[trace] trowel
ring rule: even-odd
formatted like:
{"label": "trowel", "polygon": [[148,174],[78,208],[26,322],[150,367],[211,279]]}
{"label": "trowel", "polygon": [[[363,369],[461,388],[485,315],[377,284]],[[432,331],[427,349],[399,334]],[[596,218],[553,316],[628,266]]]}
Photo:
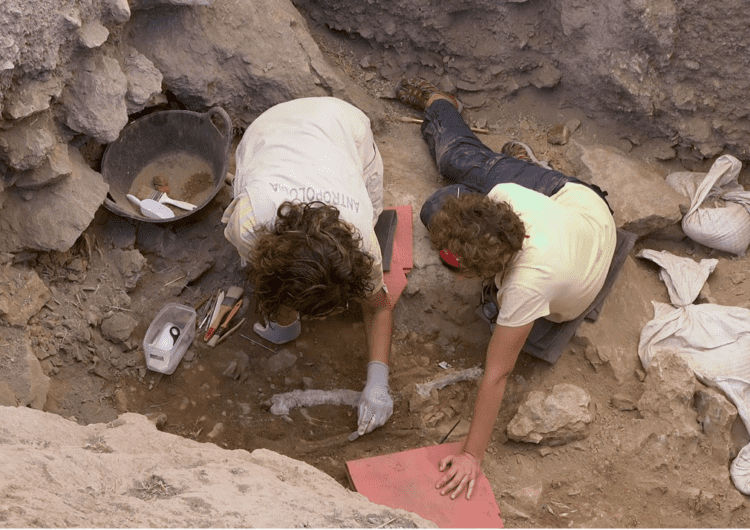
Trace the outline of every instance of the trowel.
{"label": "trowel", "polygon": [[136,197],[130,194],[125,195],[134,205],[140,209],[141,214],[148,218],[157,219],[167,219],[175,217],[174,212],[168,207],[166,205],[152,199],[148,199],[140,200]]}

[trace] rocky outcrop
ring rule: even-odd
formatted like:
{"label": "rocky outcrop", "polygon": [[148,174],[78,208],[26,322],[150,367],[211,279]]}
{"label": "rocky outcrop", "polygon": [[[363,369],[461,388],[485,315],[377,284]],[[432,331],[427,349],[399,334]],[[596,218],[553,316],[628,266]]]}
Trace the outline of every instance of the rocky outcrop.
{"label": "rocky outcrop", "polygon": [[[102,147],[118,138],[130,117],[148,108],[167,103],[169,93],[173,104],[201,112],[217,105],[228,111],[237,126],[245,127],[264,110],[281,101],[305,96],[341,94],[343,85],[329,66],[309,34],[304,19],[287,0],[236,3],[228,0],[106,0],[99,2],[88,0],[11,0],[0,5],[0,26],[6,29],[0,40],[0,250],[10,252],[25,250],[68,250],[86,227],[106,196],[107,187],[100,175],[89,167],[97,167]],[[76,154],[83,145],[91,148],[86,162]],[[65,220],[59,226],[49,222],[51,217]]]}
{"label": "rocky outcrop", "polygon": [[135,12],[126,28],[127,38],[131,45],[148,58],[163,75],[165,88],[191,109],[202,110],[221,105],[230,114],[237,125],[244,128],[264,110],[277,103],[298,97],[328,95],[341,89],[341,82],[325,62],[319,49],[308,32],[306,22],[287,0],[268,0],[261,2],[236,2],[217,0],[207,9],[160,9]]}
{"label": "rocky outcrop", "polygon": [[[681,156],[688,158],[712,157],[725,150],[747,160],[750,132],[745,101],[749,82],[746,74],[750,59],[744,52],[750,38],[745,30],[750,16],[742,2],[723,2],[718,9],[714,4],[657,0],[632,1],[556,0],[541,2],[495,2],[487,0],[432,2],[425,0],[403,0],[352,4],[344,0],[295,0],[295,4],[321,24],[366,40],[374,45],[367,64],[394,85],[403,74],[421,75],[465,96],[488,91],[499,97],[507,97],[525,89],[550,91],[550,97],[559,97],[563,106],[570,105],[617,114],[617,119],[635,122],[644,133],[668,139]],[[410,61],[403,51],[417,52],[420,61]]]}
{"label": "rocky outcrop", "polygon": [[307,464],[264,449],[228,451],[210,443],[202,443],[161,432],[144,416],[126,413],[113,422],[82,426],[56,415],[28,409],[0,406],[0,484],[4,491],[14,491],[0,506],[0,516],[6,526],[13,527],[211,527],[249,527],[282,528],[305,527],[432,527],[436,526],[414,514],[373,504],[360,494],[347,490],[329,476]]}
{"label": "rocky outcrop", "polygon": [[7,252],[18,252],[25,249],[66,251],[71,247],[91,222],[98,208],[104,200],[108,189],[100,174],[94,171],[87,165],[79,151],[75,147],[66,146],[72,167],[68,177],[48,186],[33,190],[14,188],[7,190],[4,197],[0,193],[0,250]]}

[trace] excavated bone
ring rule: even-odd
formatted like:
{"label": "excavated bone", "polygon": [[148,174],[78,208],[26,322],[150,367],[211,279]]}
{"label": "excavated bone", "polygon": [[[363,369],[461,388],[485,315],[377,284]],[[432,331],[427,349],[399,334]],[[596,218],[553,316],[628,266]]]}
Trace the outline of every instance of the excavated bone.
{"label": "excavated bone", "polygon": [[292,408],[302,407],[307,407],[326,404],[335,405],[348,405],[353,407],[357,407],[359,402],[360,392],[344,389],[336,390],[296,390],[286,393],[273,395],[270,400],[271,404],[270,412],[276,415],[287,415]]}
{"label": "excavated bone", "polygon": [[480,379],[483,374],[483,370],[478,366],[471,368],[457,371],[428,382],[416,385],[416,390],[419,395],[425,398],[429,397],[432,390],[439,390],[450,384],[452,384],[463,381],[474,380]]}

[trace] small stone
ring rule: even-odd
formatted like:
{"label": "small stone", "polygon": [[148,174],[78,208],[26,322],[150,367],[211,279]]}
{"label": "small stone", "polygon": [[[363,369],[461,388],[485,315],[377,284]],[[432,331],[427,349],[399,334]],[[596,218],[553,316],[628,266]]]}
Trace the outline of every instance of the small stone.
{"label": "small stone", "polygon": [[214,425],[213,429],[209,432],[207,436],[212,439],[217,437],[218,436],[223,432],[224,428],[224,424],[220,422],[219,422]]}
{"label": "small stone", "polygon": [[637,409],[637,404],[634,400],[629,397],[622,394],[614,394],[610,399],[611,406],[620,411],[631,411]]}
{"label": "small stone", "polygon": [[128,411],[128,401],[127,394],[123,389],[118,389],[115,393],[115,400],[116,408],[119,413],[123,413]]}
{"label": "small stone", "polygon": [[144,416],[148,419],[155,425],[158,430],[162,430],[165,425],[166,425],[167,421],[167,415],[163,413],[153,413],[148,413]]}
{"label": "small stone", "polygon": [[548,133],[547,138],[547,143],[554,145],[564,145],[568,142],[570,135],[570,131],[562,124],[557,124],[552,127]]}
{"label": "small stone", "polygon": [[128,339],[138,323],[133,317],[121,312],[117,312],[108,318],[104,319],[101,324],[101,332],[105,339],[109,340],[115,343],[121,343]]}
{"label": "small stone", "polygon": [[296,363],[297,357],[294,353],[287,349],[283,349],[267,360],[267,368],[270,373],[276,373],[292,366]]}

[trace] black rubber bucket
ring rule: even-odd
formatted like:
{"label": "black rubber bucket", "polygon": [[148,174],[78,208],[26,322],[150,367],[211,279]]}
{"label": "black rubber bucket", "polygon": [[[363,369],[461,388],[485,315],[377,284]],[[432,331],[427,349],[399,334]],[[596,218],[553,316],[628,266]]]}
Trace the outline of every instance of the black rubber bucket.
{"label": "black rubber bucket", "polygon": [[[102,160],[102,176],[109,185],[109,193],[104,203],[105,207],[116,214],[132,219],[153,223],[172,222],[192,215],[208,204],[217,194],[224,182],[228,168],[233,129],[230,117],[221,107],[215,107],[204,113],[180,110],[155,112],[137,119],[124,128],[119,138],[106,147]],[[142,215],[139,209],[127,199],[126,194],[137,196],[144,186],[154,188],[153,180],[156,175],[168,181],[170,198],[194,204],[196,208],[188,211],[170,205],[176,217],[166,219],[154,219]]]}

